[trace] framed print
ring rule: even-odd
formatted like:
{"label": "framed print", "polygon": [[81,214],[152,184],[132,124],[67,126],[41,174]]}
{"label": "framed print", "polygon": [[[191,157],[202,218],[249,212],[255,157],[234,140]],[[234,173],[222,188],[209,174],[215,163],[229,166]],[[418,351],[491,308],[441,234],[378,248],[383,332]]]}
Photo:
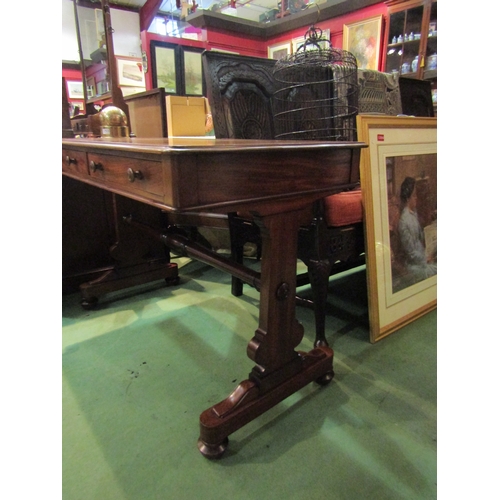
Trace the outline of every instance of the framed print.
{"label": "framed print", "polygon": [[382,15],[371,18],[350,24],[343,25],[343,49],[349,51],[356,57],[358,64],[358,69],[362,69],[379,70],[380,49],[381,41]]}
{"label": "framed print", "polygon": [[365,214],[365,246],[367,273],[370,341],[375,342],[437,307],[437,120],[433,118],[404,117],[375,115],[357,115],[358,140],[368,144],[368,148],[362,150],[360,164],[361,184]]}
{"label": "framed print", "polygon": [[67,81],[68,98],[71,99],[83,99],[84,97],[83,84],[81,80],[79,81]]}
{"label": "framed print", "polygon": [[180,85],[180,81],[179,77],[180,71],[180,64],[177,63],[178,58],[179,48],[172,44],[168,44],[161,42],[151,42],[153,76],[153,85],[158,88],[164,88],[166,93],[176,94]]}
{"label": "framed print", "polygon": [[203,53],[199,51],[183,50],[183,61],[185,85],[185,95],[202,96],[203,94],[203,84],[202,61],[201,54]]}
{"label": "framed print", "polygon": [[268,58],[278,60],[291,54],[291,42],[286,42],[269,46],[268,47]]}
{"label": "framed print", "polygon": [[[321,30],[320,37],[321,35],[321,40],[319,41],[319,45],[321,49],[330,49],[330,29],[325,30]],[[306,40],[305,36],[295,37],[297,38],[292,39],[292,53],[296,53],[299,47],[300,47],[304,44]],[[309,44],[304,48],[307,50],[312,50],[316,49],[315,44]]]}
{"label": "framed print", "polygon": [[142,62],[142,58],[136,58],[120,56],[115,56],[117,67],[117,77],[119,86],[145,87],[145,80]]}

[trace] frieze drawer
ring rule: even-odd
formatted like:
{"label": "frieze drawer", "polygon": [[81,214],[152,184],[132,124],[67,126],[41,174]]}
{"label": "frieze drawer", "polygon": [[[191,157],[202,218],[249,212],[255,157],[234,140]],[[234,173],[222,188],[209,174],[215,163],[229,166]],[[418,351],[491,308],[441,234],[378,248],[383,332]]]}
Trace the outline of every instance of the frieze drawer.
{"label": "frieze drawer", "polygon": [[64,172],[81,174],[88,175],[87,158],[87,153],[79,151],[69,150],[62,148],[62,171]]}
{"label": "frieze drawer", "polygon": [[88,166],[91,178],[115,185],[130,192],[145,192],[159,195],[163,195],[163,182],[162,163],[155,161],[129,158],[118,156],[88,153]]}

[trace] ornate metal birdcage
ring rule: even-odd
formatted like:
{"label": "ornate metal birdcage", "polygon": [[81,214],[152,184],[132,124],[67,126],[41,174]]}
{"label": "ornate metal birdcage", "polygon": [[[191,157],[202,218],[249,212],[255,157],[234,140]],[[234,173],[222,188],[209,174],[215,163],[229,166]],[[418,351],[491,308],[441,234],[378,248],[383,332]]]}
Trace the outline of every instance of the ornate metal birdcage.
{"label": "ornate metal birdcage", "polygon": [[358,112],[358,97],[357,64],[355,56],[347,51],[331,47],[330,41],[322,37],[322,30],[312,26],[304,36],[304,42],[295,53],[279,60],[274,67],[274,78],[277,86],[273,99],[273,110],[276,139],[335,140],[333,141],[352,141],[357,139],[356,128],[356,116]]}

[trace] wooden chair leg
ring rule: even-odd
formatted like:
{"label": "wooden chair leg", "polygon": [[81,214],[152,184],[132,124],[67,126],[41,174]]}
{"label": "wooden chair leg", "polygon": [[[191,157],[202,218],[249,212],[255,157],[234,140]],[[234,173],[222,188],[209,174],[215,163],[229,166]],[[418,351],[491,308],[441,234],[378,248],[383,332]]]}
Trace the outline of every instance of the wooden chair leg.
{"label": "wooden chair leg", "polygon": [[[236,243],[231,242],[231,254],[233,261],[239,264],[243,264],[243,246],[239,245]],[[244,282],[234,276],[233,275],[231,283],[231,294],[237,297],[243,295],[243,283]]]}
{"label": "wooden chair leg", "polygon": [[313,304],[315,319],[315,338],[314,347],[324,346],[328,346],[325,334],[325,324],[329,277],[331,265],[328,260],[310,260],[308,263],[308,274],[311,286],[311,290],[313,297]]}
{"label": "wooden chair leg", "polygon": [[[258,252],[258,257],[260,258],[261,247],[260,234],[259,229],[251,222],[231,212],[228,216],[231,247],[231,257],[233,261],[239,264],[243,264],[244,252],[244,246],[246,242],[254,242],[257,244]],[[243,293],[243,282],[234,276],[232,279],[231,292],[234,296],[241,296]]]}

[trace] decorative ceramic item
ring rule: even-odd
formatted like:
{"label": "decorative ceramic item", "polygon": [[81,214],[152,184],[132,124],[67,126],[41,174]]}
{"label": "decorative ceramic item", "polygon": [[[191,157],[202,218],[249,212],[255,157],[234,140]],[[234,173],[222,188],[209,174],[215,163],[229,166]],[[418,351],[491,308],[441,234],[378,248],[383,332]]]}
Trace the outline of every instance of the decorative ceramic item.
{"label": "decorative ceramic item", "polygon": [[413,72],[417,72],[418,68],[418,65],[419,57],[417,54],[413,60],[411,64],[411,71]]}
{"label": "decorative ceramic item", "polygon": [[401,68],[402,75],[410,72],[410,64],[408,62],[404,62]]}
{"label": "decorative ceramic item", "polygon": [[437,70],[437,54],[434,54],[428,57],[427,65],[427,69],[430,70]]}

